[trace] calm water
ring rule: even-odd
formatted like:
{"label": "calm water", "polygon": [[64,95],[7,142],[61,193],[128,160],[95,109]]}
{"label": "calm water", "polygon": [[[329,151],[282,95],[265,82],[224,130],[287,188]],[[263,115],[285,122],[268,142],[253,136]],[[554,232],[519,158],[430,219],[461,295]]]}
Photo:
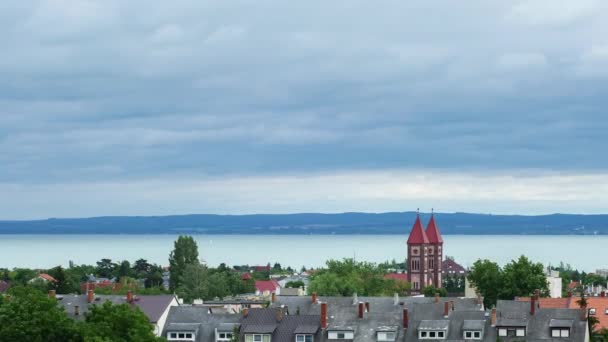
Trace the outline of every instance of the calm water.
{"label": "calm water", "polygon": [[[406,257],[405,241],[406,237],[394,235],[329,235],[282,236],[270,235],[261,236],[239,235],[199,235],[194,237],[198,241],[200,255],[210,266],[224,262],[230,265],[241,264],[262,264],[277,262],[297,268],[323,265],[326,260],[332,258],[354,257],[358,260],[378,262],[395,259],[402,260]],[[67,266],[70,259],[79,264],[93,264],[102,258],[133,261],[139,258],[164,265],[168,264],[167,260],[176,236],[168,235],[0,235],[0,267],[20,267],[45,268],[60,265]],[[569,263],[574,267],[588,271],[593,271],[598,268],[608,268],[608,236],[504,236],[444,235],[446,254],[455,257],[457,261],[467,267],[479,258],[488,258],[503,264],[523,254],[543,263],[557,264],[561,261]]]}

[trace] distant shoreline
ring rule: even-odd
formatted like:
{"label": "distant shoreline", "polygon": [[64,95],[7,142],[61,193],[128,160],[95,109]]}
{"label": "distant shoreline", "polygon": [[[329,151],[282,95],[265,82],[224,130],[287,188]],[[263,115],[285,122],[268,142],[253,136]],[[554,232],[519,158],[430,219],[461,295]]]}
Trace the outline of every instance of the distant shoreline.
{"label": "distant shoreline", "polygon": [[[163,216],[127,216],[53,219],[24,221],[0,221],[0,234],[131,234],[135,235],[150,234],[252,235],[407,235],[418,213],[414,212],[390,212],[386,213],[355,213],[321,214],[313,213],[291,214],[221,215],[204,214]],[[463,213],[435,213],[435,219],[443,235],[570,235],[608,235],[608,215],[557,214],[533,216],[511,215],[498,215]],[[421,219],[426,222],[430,219],[430,213],[420,213]]]}

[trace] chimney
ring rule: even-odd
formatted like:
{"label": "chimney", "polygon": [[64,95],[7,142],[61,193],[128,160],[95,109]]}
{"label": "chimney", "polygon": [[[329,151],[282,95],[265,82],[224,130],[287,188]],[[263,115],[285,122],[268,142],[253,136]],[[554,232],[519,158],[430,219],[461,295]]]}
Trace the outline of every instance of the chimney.
{"label": "chimney", "polygon": [[242,311],[243,317],[246,318],[248,316],[249,312],[249,308],[243,308]]}
{"label": "chimney", "polygon": [[497,322],[497,312],[496,308],[493,308],[491,312],[491,326],[494,327],[496,326]]}
{"label": "chimney", "polygon": [[76,316],[80,315],[80,313],[79,306],[77,305],[75,306],[74,307],[74,315]]}
{"label": "chimney", "polygon": [[127,298],[126,296],[127,303],[131,304],[132,303],[134,298],[133,299],[133,294],[131,290],[130,289],[127,293]]}
{"label": "chimney", "polygon": [[88,303],[92,303],[94,300],[94,290],[90,289],[87,292],[87,301]]}
{"label": "chimney", "polygon": [[369,302],[365,302],[365,304],[366,312],[368,312],[369,314],[370,310],[370,304]]}
{"label": "chimney", "polygon": [[446,319],[449,315],[450,305],[450,303],[446,301],[444,304],[444,316]]}
{"label": "chimney", "polygon": [[581,310],[581,319],[582,321],[586,321],[587,319],[587,312],[588,314],[587,306],[582,306],[580,310]]}
{"label": "chimney", "polygon": [[312,303],[316,303],[317,301],[317,296],[316,292],[313,292],[312,295]]}
{"label": "chimney", "polygon": [[48,293],[48,297],[54,299],[56,298],[56,290],[49,290]]}
{"label": "chimney", "polygon": [[326,329],[327,327],[327,303],[321,303],[321,327],[322,329]]}
{"label": "chimney", "polygon": [[359,302],[358,307],[358,317],[359,319],[363,319],[364,308],[364,304],[363,302]]}
{"label": "chimney", "polygon": [[394,293],[394,305],[399,305],[399,297],[398,293]]}
{"label": "chimney", "polygon": [[530,304],[530,314],[533,315],[535,314],[536,304],[536,296],[534,296],[529,299],[531,299]]}
{"label": "chimney", "polygon": [[406,329],[408,328],[409,322],[408,310],[407,309],[403,309],[403,328]]}
{"label": "chimney", "polygon": [[568,291],[567,293],[567,297],[570,298],[572,297],[572,291]]}
{"label": "chimney", "polygon": [[280,308],[277,308],[276,314],[276,318],[277,322],[281,322],[283,317],[283,309],[279,307]]}
{"label": "chimney", "polygon": [[435,303],[439,303],[440,298],[439,293],[435,293]]}
{"label": "chimney", "polygon": [[455,305],[454,301],[450,301],[451,306],[451,310],[454,311],[455,309]]}
{"label": "chimney", "polygon": [[276,300],[276,295],[274,291],[271,295],[271,301],[273,304]]}

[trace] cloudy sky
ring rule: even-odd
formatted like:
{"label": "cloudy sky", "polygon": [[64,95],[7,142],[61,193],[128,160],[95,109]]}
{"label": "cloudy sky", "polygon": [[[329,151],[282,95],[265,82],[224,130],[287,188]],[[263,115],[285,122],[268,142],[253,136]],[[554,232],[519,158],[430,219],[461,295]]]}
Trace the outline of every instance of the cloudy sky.
{"label": "cloudy sky", "polygon": [[425,210],[536,214],[557,212],[598,213],[608,211],[608,2],[602,0],[456,1],[244,1],[2,0],[0,8],[0,219],[198,213],[257,213]]}

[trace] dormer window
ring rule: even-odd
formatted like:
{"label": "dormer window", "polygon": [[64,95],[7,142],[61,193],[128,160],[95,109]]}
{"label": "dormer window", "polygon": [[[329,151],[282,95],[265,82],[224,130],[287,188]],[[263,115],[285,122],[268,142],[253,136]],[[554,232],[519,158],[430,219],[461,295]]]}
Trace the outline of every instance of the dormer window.
{"label": "dormer window", "polygon": [[521,327],[522,328],[514,328],[508,327],[510,328],[499,328],[498,331],[498,336],[501,337],[522,337],[526,336],[526,332],[525,328]]}
{"label": "dormer window", "polygon": [[553,337],[557,337],[566,338],[570,337],[570,329],[566,328],[552,328],[551,332],[551,336]]}
{"label": "dormer window", "polygon": [[329,330],[328,333],[328,339],[333,340],[340,339],[353,340],[354,338],[354,330]]}
{"label": "dormer window", "polygon": [[167,335],[167,340],[170,341],[195,341],[195,334],[192,332],[169,332]]}
{"label": "dormer window", "polygon": [[313,342],[313,335],[309,334],[297,334],[296,337],[296,342]]}
{"label": "dormer window", "polygon": [[443,331],[420,331],[419,334],[419,338],[422,339],[445,339],[445,332]]}
{"label": "dormer window", "polygon": [[396,340],[397,335],[398,327],[394,326],[381,326],[376,329],[376,333],[377,341],[389,341],[391,342]]}
{"label": "dormer window", "polygon": [[482,332],[480,331],[470,331],[470,330],[464,332],[464,338],[466,339],[470,339],[481,340],[482,338]]}

